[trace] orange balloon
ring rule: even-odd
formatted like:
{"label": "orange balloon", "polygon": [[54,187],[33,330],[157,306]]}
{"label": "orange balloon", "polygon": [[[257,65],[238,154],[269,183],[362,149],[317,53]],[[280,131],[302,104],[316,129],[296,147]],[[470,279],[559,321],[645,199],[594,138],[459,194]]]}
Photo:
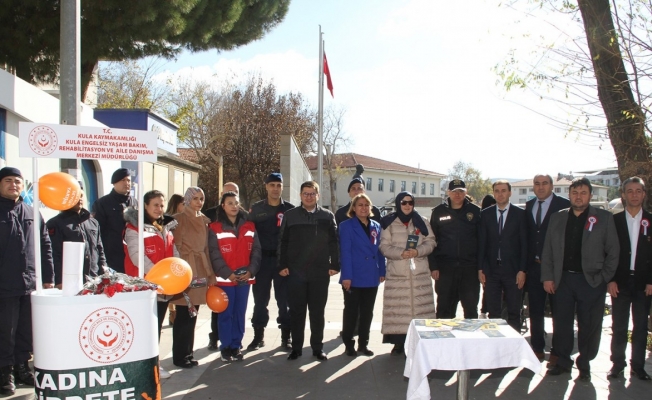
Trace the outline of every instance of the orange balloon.
{"label": "orange balloon", "polygon": [[183,259],[175,257],[168,257],[155,264],[150,271],[146,274],[145,279],[160,286],[160,293],[167,295],[175,295],[184,291],[191,283],[193,274],[190,265]]}
{"label": "orange balloon", "polygon": [[208,306],[213,312],[220,313],[226,310],[228,306],[229,300],[227,295],[224,290],[217,286],[210,286],[207,291],[206,296],[206,302]]}
{"label": "orange balloon", "polygon": [[39,200],[48,207],[57,210],[67,210],[76,205],[79,201],[81,193],[80,185],[74,177],[64,172],[54,172],[42,176],[39,180]]}

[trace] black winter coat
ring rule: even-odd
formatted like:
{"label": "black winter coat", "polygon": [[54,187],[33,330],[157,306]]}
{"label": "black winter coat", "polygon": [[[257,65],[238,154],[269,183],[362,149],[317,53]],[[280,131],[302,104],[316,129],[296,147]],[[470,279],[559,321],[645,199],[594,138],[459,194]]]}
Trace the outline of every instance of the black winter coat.
{"label": "black winter coat", "polygon": [[[24,204],[22,197],[15,201],[0,197],[0,297],[4,298],[27,295],[36,289],[33,224],[34,220],[34,212],[32,207]],[[41,270],[43,283],[54,283],[54,277],[51,242],[41,216],[40,242],[41,246]]]}
{"label": "black winter coat", "polygon": [[91,215],[96,219],[101,228],[101,237],[108,266],[118,272],[124,273],[124,261],[123,232],[125,228],[125,221],[123,215],[125,209],[129,207],[133,207],[137,206],[137,202],[133,197],[126,195],[122,195],[112,190],[110,193],[96,200],[92,207],[92,211]]}
{"label": "black winter coat", "polygon": [[87,276],[93,277],[104,272],[99,267],[107,264],[100,235],[100,229],[98,221],[92,218],[89,211],[82,208],[79,213],[71,211],[64,211],[52,218],[47,223],[48,232],[52,242],[52,246],[55,277],[55,283],[60,285],[62,278],[62,270],[63,242],[85,242],[83,272],[85,282]]}
{"label": "black winter coat", "polygon": [[459,211],[451,208],[448,201],[434,208],[430,220],[430,224],[434,233],[437,246],[429,256],[429,266],[431,271],[438,270],[440,265],[449,266],[464,266],[473,267],[477,266],[478,235],[480,223],[480,208],[465,198],[463,206]]}

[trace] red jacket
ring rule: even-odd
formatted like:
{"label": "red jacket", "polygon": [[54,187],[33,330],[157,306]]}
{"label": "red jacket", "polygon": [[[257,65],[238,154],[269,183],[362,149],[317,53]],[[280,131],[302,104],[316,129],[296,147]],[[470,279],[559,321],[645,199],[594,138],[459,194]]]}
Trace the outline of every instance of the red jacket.
{"label": "red jacket", "polygon": [[[209,225],[210,229],[216,234],[218,246],[223,259],[231,270],[234,271],[240,268],[249,266],[251,261],[251,254],[255,238],[255,226],[253,222],[247,221],[238,228],[237,235],[231,230],[224,230],[221,222],[217,221]],[[236,283],[218,277],[217,282],[217,286],[235,286]],[[248,281],[250,285],[256,282],[253,277]]]}
{"label": "red jacket", "polygon": [[[144,233],[144,248],[145,254],[151,262],[155,264],[165,258],[172,257],[174,256],[174,238],[171,232],[167,231],[165,242],[160,234],[146,231]],[[126,243],[123,240],[125,256],[124,264],[125,268],[125,274],[132,276],[138,276],[138,267],[130,258]],[[127,223],[125,229],[131,229],[135,231],[139,229],[130,223]]]}

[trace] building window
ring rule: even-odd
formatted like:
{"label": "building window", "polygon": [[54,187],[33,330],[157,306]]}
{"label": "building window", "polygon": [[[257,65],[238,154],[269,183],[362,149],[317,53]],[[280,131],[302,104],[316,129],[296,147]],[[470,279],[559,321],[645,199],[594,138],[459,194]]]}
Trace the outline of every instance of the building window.
{"label": "building window", "polygon": [[426,193],[426,185],[425,183],[421,183],[421,195],[425,195]]}
{"label": "building window", "polygon": [[370,178],[367,178],[366,186],[366,190],[371,191],[372,191],[372,178],[368,177]]}
{"label": "building window", "polygon": [[533,190],[535,189],[531,188],[530,187],[529,192],[533,193],[535,191]]}
{"label": "building window", "polygon": [[378,181],[378,191],[384,191],[384,180],[383,178],[379,178]]}
{"label": "building window", "polygon": [[412,182],[411,191],[412,194],[415,194],[417,190],[417,182]]}
{"label": "building window", "polygon": [[395,180],[390,180],[389,183],[389,191],[390,193],[394,193],[395,191]]}
{"label": "building window", "polygon": [[430,185],[430,195],[433,196],[435,195],[435,185],[436,184],[432,183]]}
{"label": "building window", "polygon": [[522,195],[526,195],[527,193],[527,189],[523,188],[521,189],[519,189],[519,194]]}
{"label": "building window", "polygon": [[401,191],[405,191],[406,189],[406,181],[401,181]]}
{"label": "building window", "polygon": [[567,186],[565,189],[564,187],[564,192],[567,193],[569,193],[569,189]]}
{"label": "building window", "polygon": [[561,188],[557,187],[555,188],[554,189],[555,193],[561,193]]}

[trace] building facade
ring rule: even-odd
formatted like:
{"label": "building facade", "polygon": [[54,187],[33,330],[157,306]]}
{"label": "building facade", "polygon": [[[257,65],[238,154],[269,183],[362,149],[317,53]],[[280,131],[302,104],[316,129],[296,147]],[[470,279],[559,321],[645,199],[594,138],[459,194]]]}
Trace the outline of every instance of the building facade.
{"label": "building facade", "polygon": [[[356,165],[364,166],[363,178],[365,182],[366,193],[377,207],[393,208],[396,195],[402,191],[408,191],[414,194],[418,211],[426,217],[430,215],[429,210],[437,205],[441,204],[442,199],[440,190],[441,180],[445,178],[444,174],[425,170],[355,153],[333,154],[333,175],[335,179],[335,191],[336,203],[338,208],[348,203],[350,199],[347,191],[348,185],[356,171]],[[323,208],[331,208],[331,193],[329,185],[329,176],[326,165],[323,169],[323,187],[320,191]],[[306,163],[313,176],[317,176],[317,156],[306,158]]]}

